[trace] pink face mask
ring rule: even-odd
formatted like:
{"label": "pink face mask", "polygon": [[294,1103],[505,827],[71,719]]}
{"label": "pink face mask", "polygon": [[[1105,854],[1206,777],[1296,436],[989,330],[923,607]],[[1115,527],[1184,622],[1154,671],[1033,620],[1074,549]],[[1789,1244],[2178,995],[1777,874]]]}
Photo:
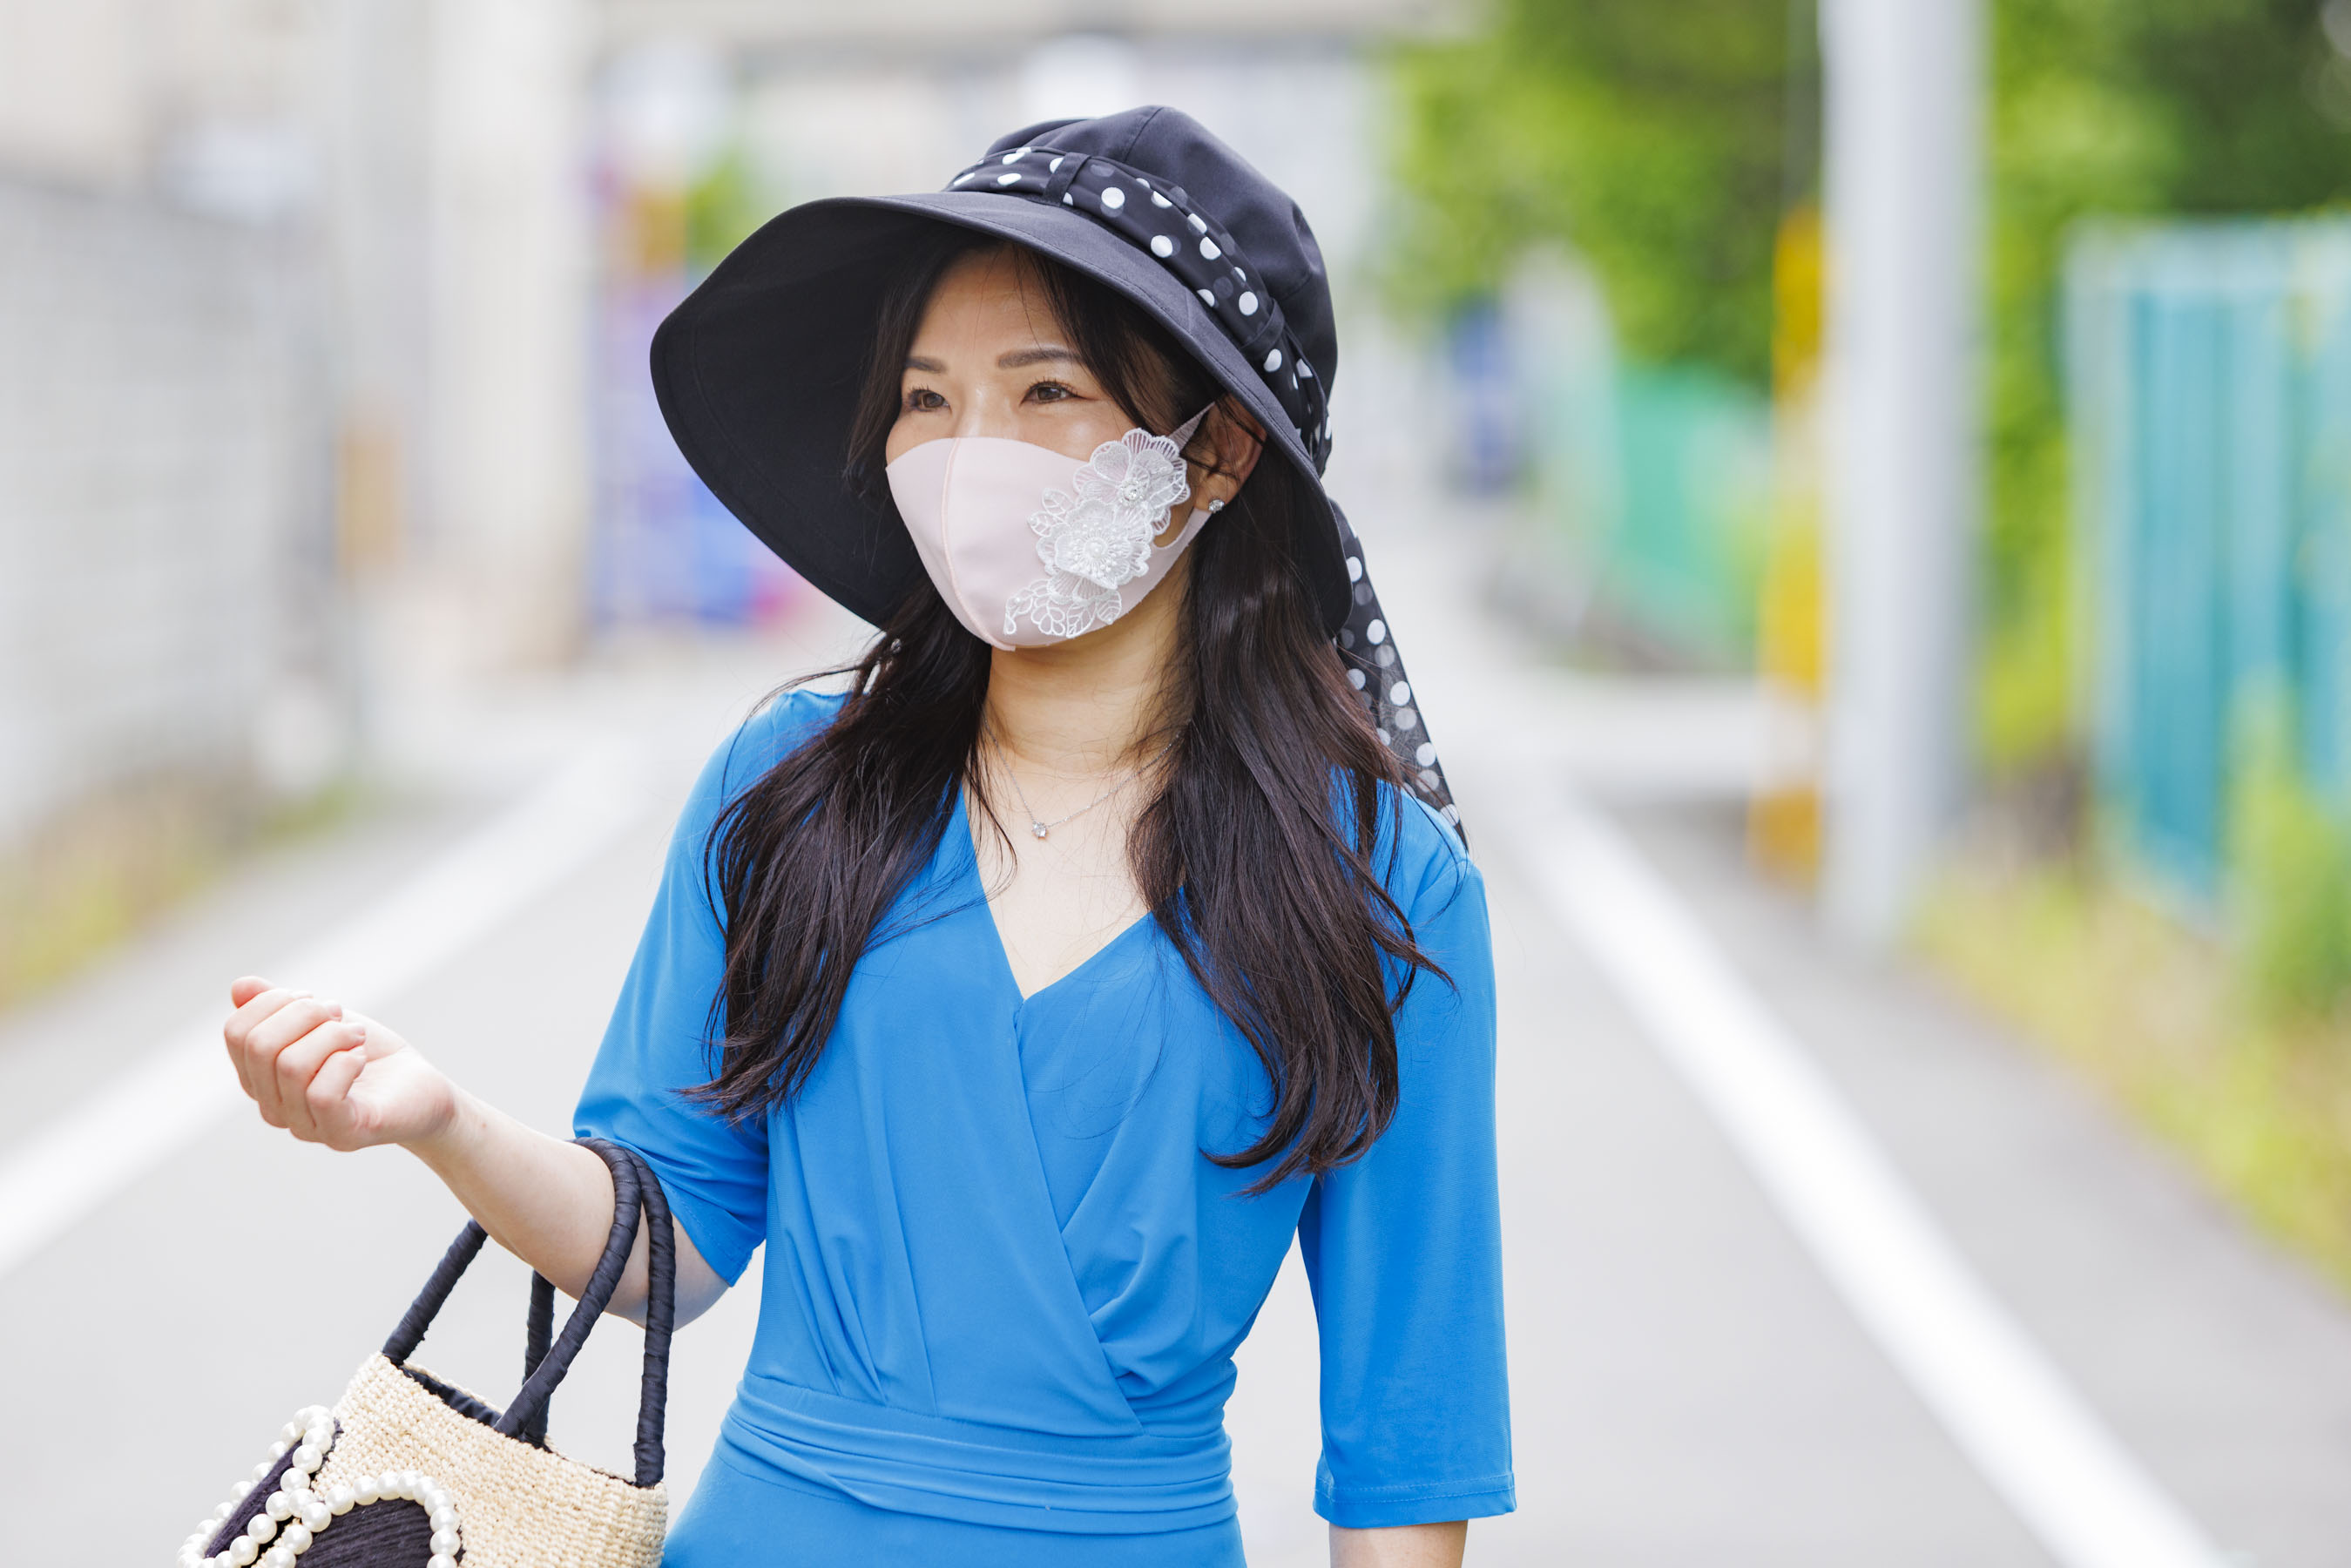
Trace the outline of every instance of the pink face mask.
{"label": "pink face mask", "polygon": [[1175,538],[1155,542],[1174,512],[1190,496],[1182,449],[1206,415],[1206,409],[1165,438],[1134,428],[1081,462],[1035,444],[997,437],[946,437],[925,443],[889,464],[890,488],[928,573],[961,624],[995,648],[1032,647],[1072,638],[1112,623],[1155,588],[1206,522],[1209,511],[1195,507]]}

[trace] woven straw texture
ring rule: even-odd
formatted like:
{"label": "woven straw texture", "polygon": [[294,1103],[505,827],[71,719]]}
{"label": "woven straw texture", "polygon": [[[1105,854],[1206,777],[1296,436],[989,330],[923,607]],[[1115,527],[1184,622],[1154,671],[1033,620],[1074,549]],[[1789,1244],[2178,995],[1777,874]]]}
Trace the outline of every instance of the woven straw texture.
{"label": "woven straw texture", "polygon": [[464,1568],[658,1568],[666,1528],[666,1486],[642,1488],[558,1454],[501,1435],[455,1411],[379,1354],[363,1364],[335,1412],[342,1428],[321,1472],[321,1490],[388,1471],[414,1470],[428,1474],[453,1495],[458,1510]]}

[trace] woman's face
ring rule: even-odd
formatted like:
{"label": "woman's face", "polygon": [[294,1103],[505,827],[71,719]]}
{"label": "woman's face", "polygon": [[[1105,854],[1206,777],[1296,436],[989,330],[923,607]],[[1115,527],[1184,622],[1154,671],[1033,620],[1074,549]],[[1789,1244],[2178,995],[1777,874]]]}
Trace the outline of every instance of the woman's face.
{"label": "woman's face", "polygon": [[1117,440],[1136,422],[1105,393],[1089,369],[1076,358],[1039,287],[1015,251],[995,250],[966,256],[948,267],[930,298],[903,370],[898,413],[884,446],[888,462],[925,443],[947,437],[998,436],[1040,445],[1083,461],[1102,444]]}

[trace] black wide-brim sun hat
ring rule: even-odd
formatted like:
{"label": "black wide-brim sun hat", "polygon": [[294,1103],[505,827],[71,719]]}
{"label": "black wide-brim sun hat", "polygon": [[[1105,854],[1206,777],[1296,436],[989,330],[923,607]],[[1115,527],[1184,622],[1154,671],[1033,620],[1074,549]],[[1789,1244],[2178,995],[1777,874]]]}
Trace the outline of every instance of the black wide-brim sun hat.
{"label": "black wide-brim sun hat", "polygon": [[[939,224],[1021,244],[1113,288],[1142,308],[1256,416],[1298,477],[1300,553],[1329,630],[1340,630],[1351,597],[1338,532],[1309,442],[1266,380],[1188,284],[1159,258],[1070,203],[1012,192],[995,182],[1005,152],[1023,148],[1106,159],[1197,204],[1204,218],[1231,235],[1244,269],[1256,272],[1325,387],[1336,367],[1336,343],[1320,250],[1295,204],[1186,115],[1151,107],[1095,120],[1040,123],[1001,140],[982,162],[995,169],[966,186],[921,194],[824,199],[785,211],[740,245],[662,326],[654,340],[652,374],[662,409],[684,455],[721,502],[809,581],[871,622],[883,621],[921,577],[921,563],[901,523],[853,493],[844,477],[851,429],[872,356],[879,311],[904,256]],[[1193,260],[1199,237],[1172,207],[1160,210]],[[1065,193],[1085,201],[1094,180],[1075,181]],[[1120,201],[1147,210],[1145,192]]]}
{"label": "black wide-brim sun hat", "polygon": [[1332,441],[1327,402],[1338,357],[1332,298],[1321,248],[1294,201],[1195,120],[1172,108],[1145,107],[1092,120],[1048,121],[1010,133],[937,193],[819,200],[787,210],[742,242],[664,322],[653,340],[652,378],[662,412],[683,455],[716,497],[766,545],[819,590],[870,622],[883,623],[922,579],[923,564],[895,508],[863,497],[848,479],[849,441],[873,354],[882,307],[907,256],[942,225],[1019,244],[1113,288],[1155,319],[1261,423],[1274,468],[1261,461],[1250,483],[1279,476],[1293,489],[1297,557],[1325,629],[1333,636],[1382,735],[1429,800],[1449,810],[1449,799],[1350,525],[1321,484]]}

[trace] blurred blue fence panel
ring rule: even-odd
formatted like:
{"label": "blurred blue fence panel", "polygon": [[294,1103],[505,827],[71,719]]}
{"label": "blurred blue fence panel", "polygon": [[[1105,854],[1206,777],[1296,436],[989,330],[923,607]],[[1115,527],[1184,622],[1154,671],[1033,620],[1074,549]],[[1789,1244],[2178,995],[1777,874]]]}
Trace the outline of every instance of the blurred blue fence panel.
{"label": "blurred blue fence panel", "polygon": [[2090,699],[2099,793],[2123,844],[2177,885],[2207,896],[2220,887],[2231,772],[2255,722],[2283,718],[2305,771],[2334,800],[2351,800],[2351,674],[2345,667],[2351,604],[2351,224],[2309,221],[2087,230],[2072,247],[2066,293],[2069,414],[2080,559],[2089,568]]}
{"label": "blurred blue fence panel", "polygon": [[1771,492],[1770,408],[1759,392],[1703,369],[1627,367],[1620,368],[1615,387],[1622,508],[1605,552],[1601,591],[1625,613],[1672,645],[1729,665],[1751,661]]}
{"label": "blurred blue fence panel", "polygon": [[[1494,451],[1513,452],[1527,501],[1511,552],[1510,593],[1574,630],[1629,640],[1645,652],[1720,668],[1750,665],[1773,474],[1771,410],[1762,392],[1704,368],[1634,364],[1617,357],[1598,288],[1578,269],[1560,264],[1528,268],[1513,280],[1499,314],[1465,318],[1452,346],[1456,370],[1474,361],[1508,391]],[[1499,319],[1502,359],[1490,353]]]}

